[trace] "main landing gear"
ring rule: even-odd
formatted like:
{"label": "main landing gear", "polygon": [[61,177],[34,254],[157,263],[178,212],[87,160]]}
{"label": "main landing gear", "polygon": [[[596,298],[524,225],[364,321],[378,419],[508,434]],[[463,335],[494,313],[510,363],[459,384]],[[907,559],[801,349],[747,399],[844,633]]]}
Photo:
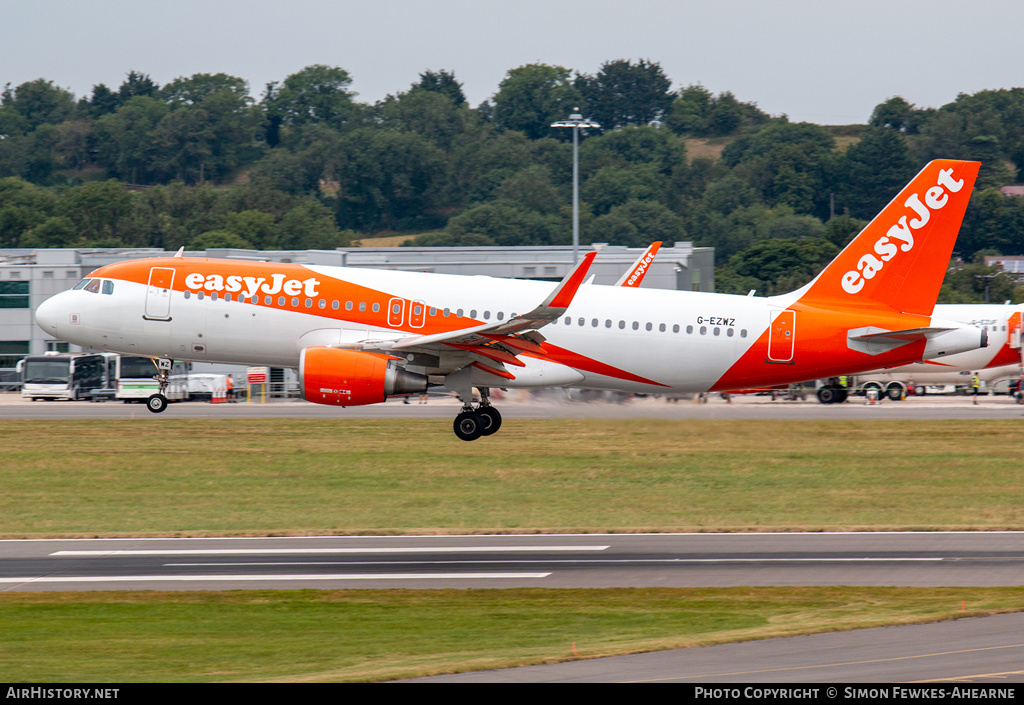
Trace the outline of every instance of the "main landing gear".
{"label": "main landing gear", "polygon": [[461,412],[454,421],[453,428],[457,437],[465,441],[473,441],[482,436],[492,435],[500,428],[502,420],[500,413],[490,403],[488,397],[488,390],[481,389],[481,401],[475,410],[470,403],[465,402]]}

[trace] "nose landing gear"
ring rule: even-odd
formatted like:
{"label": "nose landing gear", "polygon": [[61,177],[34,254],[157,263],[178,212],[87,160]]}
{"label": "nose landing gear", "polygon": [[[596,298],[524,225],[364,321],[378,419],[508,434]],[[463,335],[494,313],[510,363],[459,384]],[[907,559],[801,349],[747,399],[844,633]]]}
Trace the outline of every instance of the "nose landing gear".
{"label": "nose landing gear", "polygon": [[166,410],[168,403],[166,392],[168,384],[169,373],[172,368],[173,363],[172,359],[162,358],[156,361],[159,373],[155,378],[159,385],[160,391],[147,399],[147,409],[154,413],[160,413]]}

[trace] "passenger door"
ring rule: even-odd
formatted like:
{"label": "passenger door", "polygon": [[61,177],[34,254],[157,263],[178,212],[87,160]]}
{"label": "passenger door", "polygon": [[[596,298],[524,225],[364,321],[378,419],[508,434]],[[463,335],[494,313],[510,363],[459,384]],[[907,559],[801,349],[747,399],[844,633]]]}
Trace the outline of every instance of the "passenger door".
{"label": "passenger door", "polygon": [[147,288],[144,319],[153,320],[161,320],[168,321],[172,319],[169,310],[175,270],[171,268],[152,267]]}

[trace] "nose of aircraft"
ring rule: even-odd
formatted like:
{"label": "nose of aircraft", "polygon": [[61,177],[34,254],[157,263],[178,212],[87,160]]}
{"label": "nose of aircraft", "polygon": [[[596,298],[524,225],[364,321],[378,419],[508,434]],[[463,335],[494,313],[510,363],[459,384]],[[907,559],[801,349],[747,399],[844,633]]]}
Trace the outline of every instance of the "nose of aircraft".
{"label": "nose of aircraft", "polygon": [[39,327],[47,333],[57,338],[59,311],[59,305],[55,300],[60,295],[49,298],[45,301],[37,308],[35,316],[36,322]]}

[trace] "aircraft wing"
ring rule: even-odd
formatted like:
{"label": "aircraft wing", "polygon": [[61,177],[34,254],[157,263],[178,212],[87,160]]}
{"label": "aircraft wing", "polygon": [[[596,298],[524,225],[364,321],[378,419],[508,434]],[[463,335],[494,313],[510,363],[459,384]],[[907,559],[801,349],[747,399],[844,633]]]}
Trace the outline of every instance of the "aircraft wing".
{"label": "aircraft wing", "polygon": [[542,303],[527,313],[517,315],[506,321],[480,325],[463,329],[430,335],[405,337],[394,343],[392,349],[402,349],[437,344],[470,344],[484,342],[541,328],[565,313],[583,281],[597,253],[591,251],[581,261],[556,287]]}
{"label": "aircraft wing", "polygon": [[477,355],[472,364],[501,377],[515,378],[503,368],[505,364],[521,367],[525,365],[516,356],[525,352],[542,355],[544,337],[536,331],[564,314],[585,279],[596,253],[591,251],[563,279],[545,300],[529,312],[515,316],[506,321],[483,324],[441,333],[374,340],[367,339],[346,347],[387,352],[433,352],[458,350]]}

